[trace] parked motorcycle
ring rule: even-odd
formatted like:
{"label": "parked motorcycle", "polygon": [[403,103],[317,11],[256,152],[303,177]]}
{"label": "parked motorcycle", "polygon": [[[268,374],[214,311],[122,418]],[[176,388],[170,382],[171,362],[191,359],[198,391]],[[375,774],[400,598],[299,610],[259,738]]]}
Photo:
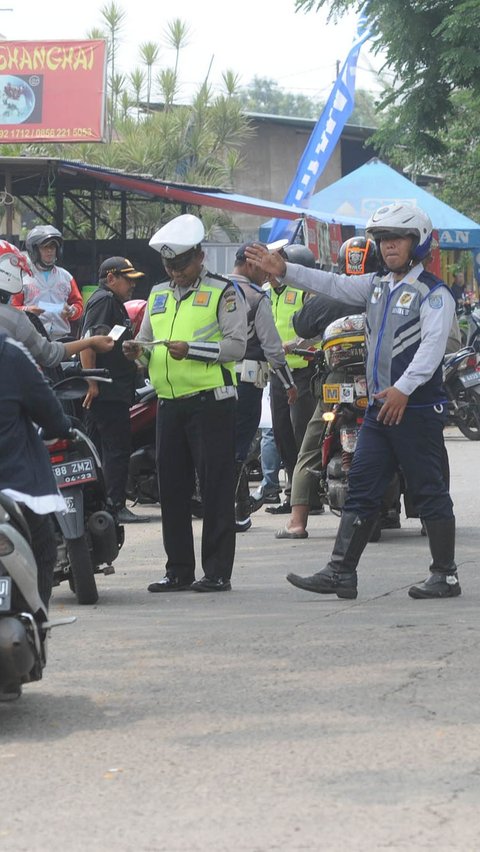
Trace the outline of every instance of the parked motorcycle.
{"label": "parked motorcycle", "polygon": [[473,346],[467,346],[454,353],[445,356],[443,364],[443,377],[444,385],[448,399],[448,407],[449,425],[454,425],[470,440],[480,440],[480,370],[479,355]]}
{"label": "parked motorcycle", "polygon": [[38,589],[36,562],[31,547],[30,531],[18,504],[0,492],[0,701],[8,701],[20,697],[23,683],[41,680],[47,657],[47,638],[53,627],[74,622],[76,618],[49,619]]}
{"label": "parked motorcycle", "polygon": [[130,418],[132,441],[132,451],[130,459],[126,491],[128,499],[141,504],[151,504],[159,502],[158,486],[156,469],[155,448],[156,415],[157,411],[157,395],[151,384],[147,380],[144,386],[136,389],[134,403],[130,409]]}
{"label": "parked motorcycle", "polygon": [[[67,580],[80,605],[89,605],[96,603],[98,596],[95,574],[114,574],[113,564],[124,541],[124,527],[118,523],[108,506],[101,462],[95,447],[76,420],[70,437],[48,442],[47,446],[56,482],[64,497],[68,507],[66,513],[56,513],[54,517],[57,540],[57,561],[54,571],[54,585]],[[70,377],[56,384],[52,388],[60,399],[83,397],[87,390],[86,376],[101,380],[107,378],[105,370],[82,370],[80,366],[66,367],[66,372]]]}

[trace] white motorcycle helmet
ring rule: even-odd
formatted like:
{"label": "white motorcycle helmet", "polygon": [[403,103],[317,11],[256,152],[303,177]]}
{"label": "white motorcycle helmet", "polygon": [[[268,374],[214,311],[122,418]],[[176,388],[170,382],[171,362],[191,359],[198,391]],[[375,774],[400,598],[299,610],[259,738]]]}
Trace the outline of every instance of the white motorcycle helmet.
{"label": "white motorcycle helmet", "polygon": [[26,257],[18,248],[6,241],[0,239],[0,302],[6,303],[12,295],[22,292],[23,283],[22,280],[22,273],[32,274]]}
{"label": "white motorcycle helmet", "polygon": [[428,215],[422,209],[406,203],[398,202],[377,209],[369,219],[366,226],[366,235],[376,241],[378,251],[380,240],[383,236],[394,235],[403,237],[411,235],[414,239],[411,252],[412,260],[418,261],[424,259],[429,253],[432,240],[432,223]]}

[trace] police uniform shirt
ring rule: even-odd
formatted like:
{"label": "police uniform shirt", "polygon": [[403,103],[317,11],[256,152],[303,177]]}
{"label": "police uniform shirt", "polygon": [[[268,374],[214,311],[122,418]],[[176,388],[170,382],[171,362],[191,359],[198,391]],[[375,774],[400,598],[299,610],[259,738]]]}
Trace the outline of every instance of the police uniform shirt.
{"label": "police uniform shirt", "polygon": [[[420,309],[420,318],[422,334],[420,346],[408,367],[395,383],[395,387],[409,397],[420,386],[429,380],[443,359],[455,309],[455,301],[446,293],[440,310],[433,299],[424,299]],[[394,280],[393,273],[389,273],[381,278],[373,274],[355,276],[354,283],[351,276],[327,272],[287,263],[286,279],[296,287],[307,292],[320,293],[358,305],[363,312],[372,294],[372,286],[375,278],[388,283],[390,292],[409,281],[415,281],[424,271],[423,264],[417,264],[399,281]],[[442,282],[444,289],[448,289]]]}
{"label": "police uniform shirt", "polygon": [[[241,360],[245,353],[247,334],[247,323],[245,302],[232,285],[226,288],[220,297],[218,311],[218,326],[223,339],[213,342],[185,341],[189,347],[187,358],[218,363],[227,363]],[[170,287],[176,301],[180,301],[190,292],[198,290],[201,281],[206,279],[210,276],[217,280],[228,280],[211,274],[203,267],[199,279],[193,284],[186,288],[180,288],[171,281]],[[150,316],[147,309],[144,315],[138,336],[139,342],[143,341],[147,343],[154,339]],[[165,284],[153,286],[152,292],[165,288]]]}

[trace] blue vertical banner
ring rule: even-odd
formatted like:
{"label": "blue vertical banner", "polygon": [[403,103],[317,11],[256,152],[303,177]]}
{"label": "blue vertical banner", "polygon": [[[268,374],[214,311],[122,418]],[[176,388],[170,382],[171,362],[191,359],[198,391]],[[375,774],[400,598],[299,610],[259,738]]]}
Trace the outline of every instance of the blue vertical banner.
{"label": "blue vertical banner", "polygon": [[[284,199],[284,203],[293,206],[302,207],[309,206],[306,203],[313,192],[318,178],[323,171],[337,143],[343,129],[354,108],[355,96],[355,81],[357,62],[361,47],[372,34],[366,18],[362,13],[358,19],[355,37],[350,51],[341,68],[325,107],[313,131],[300,161],[293,181]],[[289,237],[294,223],[285,220],[275,219],[267,242],[272,242],[281,238]]]}

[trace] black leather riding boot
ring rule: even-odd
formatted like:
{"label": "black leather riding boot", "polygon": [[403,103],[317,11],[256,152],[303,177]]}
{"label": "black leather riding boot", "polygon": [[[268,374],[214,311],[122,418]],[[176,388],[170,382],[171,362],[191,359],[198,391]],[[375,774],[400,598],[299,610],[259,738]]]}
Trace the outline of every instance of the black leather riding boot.
{"label": "black leather riding boot", "polygon": [[297,587],[310,591],[325,594],[335,593],[339,598],[355,599],[357,595],[357,577],[356,568],[364,549],[368,542],[371,531],[376,521],[377,515],[361,520],[355,513],[343,512],[341,516],[340,523],[330,561],[321,571],[309,577],[304,578],[294,574],[289,574],[286,579]]}
{"label": "black leather riding boot", "polygon": [[427,532],[432,559],[429,578],[417,586],[412,586],[409,590],[409,596],[416,599],[455,597],[462,593],[458,578],[455,561],[455,518],[447,519],[423,520],[424,526]]}
{"label": "black leather riding boot", "polygon": [[236,462],[236,478],[235,501],[235,510],[236,532],[246,531],[251,526],[250,513],[250,495],[248,479],[244,464],[241,462]]}

